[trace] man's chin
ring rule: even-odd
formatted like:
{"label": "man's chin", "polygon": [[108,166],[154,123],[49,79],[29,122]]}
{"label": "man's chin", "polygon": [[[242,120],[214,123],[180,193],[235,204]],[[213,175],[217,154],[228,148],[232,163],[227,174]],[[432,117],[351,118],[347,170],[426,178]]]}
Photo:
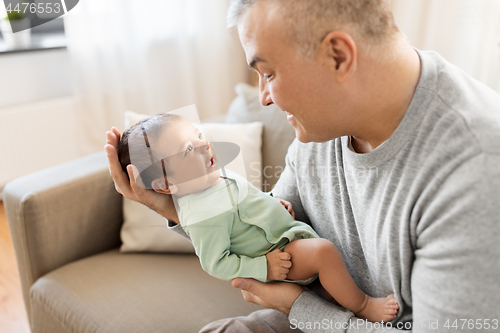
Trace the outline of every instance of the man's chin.
{"label": "man's chin", "polygon": [[313,141],[310,135],[302,128],[298,128],[294,127],[296,138],[302,143],[308,143]]}
{"label": "man's chin", "polygon": [[310,142],[318,143],[327,142],[334,139],[334,138],[325,137],[321,137],[316,133],[309,133],[302,128],[298,130],[296,128],[295,130],[296,138],[302,143],[312,143]]}

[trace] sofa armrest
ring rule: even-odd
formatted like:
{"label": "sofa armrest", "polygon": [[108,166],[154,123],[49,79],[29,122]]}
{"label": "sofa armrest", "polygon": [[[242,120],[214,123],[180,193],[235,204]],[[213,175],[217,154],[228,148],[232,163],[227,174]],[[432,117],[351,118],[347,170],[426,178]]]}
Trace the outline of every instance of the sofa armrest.
{"label": "sofa armrest", "polygon": [[105,151],[24,176],[8,183],[3,189],[3,200],[19,268],[25,304],[29,315],[29,291],[32,284],[41,276],[63,265],[94,254],[120,246],[120,229],[122,222],[122,196],[116,192],[108,170]]}

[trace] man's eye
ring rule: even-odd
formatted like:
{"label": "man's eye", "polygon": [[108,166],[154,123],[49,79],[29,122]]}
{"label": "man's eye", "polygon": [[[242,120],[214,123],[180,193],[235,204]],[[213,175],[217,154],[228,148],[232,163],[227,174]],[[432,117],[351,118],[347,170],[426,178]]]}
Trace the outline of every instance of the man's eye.
{"label": "man's eye", "polygon": [[271,77],[271,75],[265,75],[264,73],[263,78],[263,80],[268,81]]}

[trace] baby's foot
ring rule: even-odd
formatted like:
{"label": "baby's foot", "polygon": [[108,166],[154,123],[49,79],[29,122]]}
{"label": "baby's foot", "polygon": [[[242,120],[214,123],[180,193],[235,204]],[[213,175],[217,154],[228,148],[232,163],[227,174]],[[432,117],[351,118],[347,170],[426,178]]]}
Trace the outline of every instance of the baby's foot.
{"label": "baby's foot", "polygon": [[359,317],[374,322],[387,322],[392,320],[396,317],[399,307],[393,293],[385,298],[376,298],[365,296],[365,300],[362,310],[355,314]]}

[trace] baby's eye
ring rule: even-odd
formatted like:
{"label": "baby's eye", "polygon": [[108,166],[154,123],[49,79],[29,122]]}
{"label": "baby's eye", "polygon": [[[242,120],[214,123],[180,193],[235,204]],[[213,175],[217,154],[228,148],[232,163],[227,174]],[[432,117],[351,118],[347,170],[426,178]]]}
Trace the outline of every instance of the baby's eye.
{"label": "baby's eye", "polygon": [[203,136],[200,132],[199,137],[200,140],[201,138],[202,140]]}
{"label": "baby's eye", "polygon": [[193,147],[191,145],[189,146],[188,146],[187,150],[186,148],[186,153],[187,153],[191,151]]}

